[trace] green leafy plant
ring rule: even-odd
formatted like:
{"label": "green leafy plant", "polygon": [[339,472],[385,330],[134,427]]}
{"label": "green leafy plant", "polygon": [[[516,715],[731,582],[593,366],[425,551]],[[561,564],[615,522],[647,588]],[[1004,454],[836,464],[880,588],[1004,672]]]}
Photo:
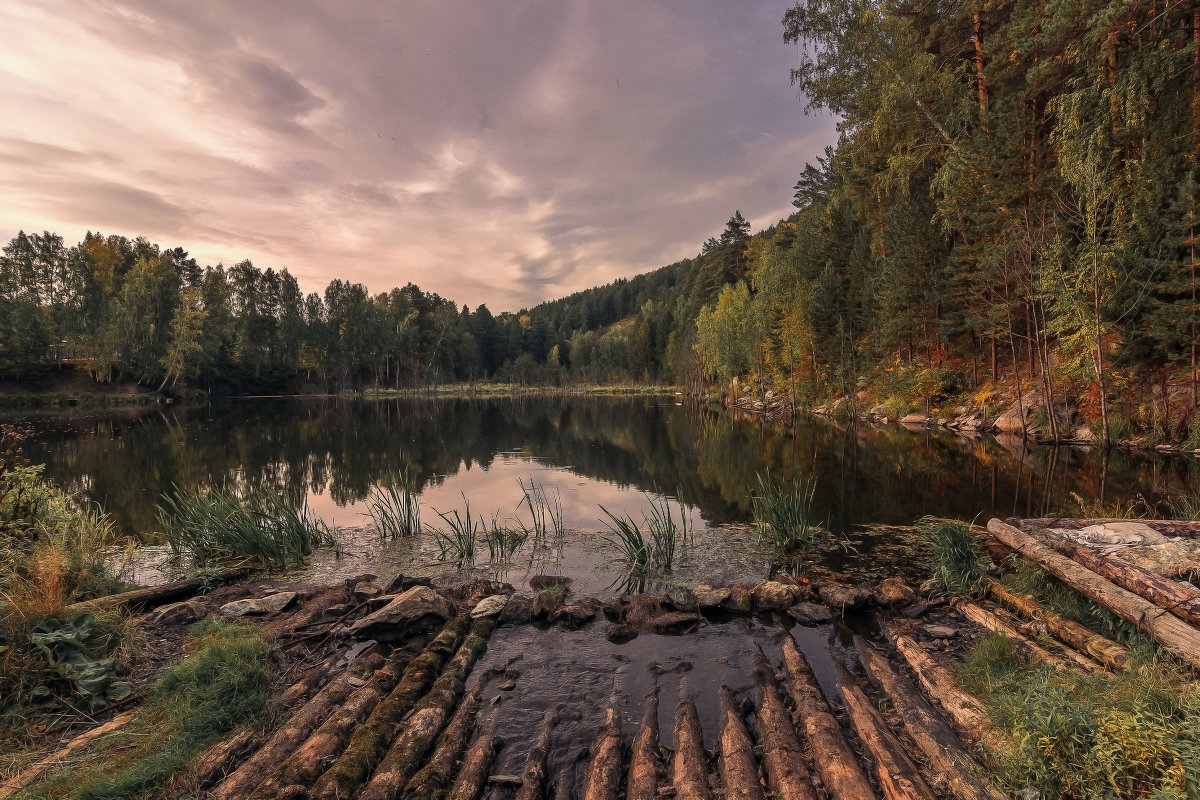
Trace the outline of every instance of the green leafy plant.
{"label": "green leafy plant", "polygon": [[761,539],[781,551],[793,554],[805,554],[811,549],[821,528],[813,521],[813,502],[816,490],[816,478],[805,480],[794,478],[790,485],[773,479],[768,471],[757,475],[758,492],[752,496],[752,508],[756,526]]}

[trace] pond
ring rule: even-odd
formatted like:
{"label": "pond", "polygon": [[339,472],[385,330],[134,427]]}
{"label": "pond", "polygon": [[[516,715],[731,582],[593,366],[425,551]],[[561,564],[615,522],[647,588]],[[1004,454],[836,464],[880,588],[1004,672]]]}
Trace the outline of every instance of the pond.
{"label": "pond", "polygon": [[517,519],[522,483],[533,481],[561,504],[567,535],[484,570],[514,583],[538,571],[569,574],[585,583],[577,591],[614,585],[621,572],[603,538],[609,513],[640,520],[655,496],[670,498],[677,515],[681,507],[695,533],[675,579],[726,581],[763,574],[772,560],[752,531],[751,497],[763,472],[780,479],[816,476],[815,517],[854,547],[829,551],[821,559],[826,568],[858,580],[916,571],[909,525],[924,515],[984,520],[990,516],[1087,515],[1082,505],[1157,504],[1200,485],[1196,458],[1030,445],[1019,439],[963,438],[947,432],[855,425],[803,416],[789,429],[740,412],[684,404],[675,397],[532,397],[366,401],[337,399],[251,399],[223,401],[196,408],[165,407],[148,412],[26,417],[36,433],[24,450],[58,484],[92,499],[113,515],[124,532],[154,542],[156,502],[172,485],[187,489],[227,481],[254,485],[262,481],[304,493],[316,515],[345,530],[341,557],[324,554],[311,568],[314,578],[440,571],[431,537],[383,543],[365,524],[366,502],[372,488],[407,471],[419,493],[423,521],[437,523],[469,501],[473,516]]}

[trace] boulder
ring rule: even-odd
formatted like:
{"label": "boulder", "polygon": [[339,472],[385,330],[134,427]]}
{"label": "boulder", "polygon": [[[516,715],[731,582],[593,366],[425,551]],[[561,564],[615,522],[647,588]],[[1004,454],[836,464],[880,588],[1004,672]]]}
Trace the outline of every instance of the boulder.
{"label": "boulder", "polygon": [[699,614],[682,612],[667,612],[652,619],[652,629],[654,633],[664,635],[676,635],[688,633],[695,630],[704,623],[704,619]]}
{"label": "boulder", "polygon": [[377,585],[371,582],[364,581],[357,583],[353,586],[352,593],[357,600],[361,601],[380,596],[383,592]]}
{"label": "boulder", "polygon": [[879,404],[870,409],[867,416],[874,418],[884,418],[888,416],[886,407],[882,404]]}
{"label": "boulder", "polygon": [[858,586],[850,586],[834,583],[825,583],[818,590],[818,594],[822,601],[836,612],[843,613],[848,610],[858,609],[866,605],[872,598],[871,589]]}
{"label": "boulder", "polygon": [[924,631],[928,636],[938,639],[945,639],[952,638],[958,635],[958,630],[947,625],[935,624],[924,626]]}
{"label": "boulder", "polygon": [[569,630],[575,630],[594,619],[601,603],[593,598],[584,598],[576,602],[560,607],[550,615],[550,621]]}
{"label": "boulder", "polygon": [[922,426],[928,424],[930,417],[926,414],[918,412],[912,412],[900,418],[899,422],[903,425],[918,425]]}
{"label": "boulder", "polygon": [[528,582],[531,589],[537,591],[552,588],[556,586],[570,587],[572,583],[572,579],[570,577],[558,575],[535,575],[530,578]]}
{"label": "boulder", "polygon": [[884,607],[902,607],[910,604],[916,599],[916,592],[897,576],[886,579],[876,586],[872,593],[872,597],[877,604]]}
{"label": "boulder", "polygon": [[549,588],[540,590],[533,597],[531,608],[531,619],[543,619],[549,617],[551,613],[564,603],[569,590],[565,584],[557,584]]}
{"label": "boulder", "polygon": [[471,613],[471,617],[476,619],[486,617],[498,616],[503,611],[509,600],[509,596],[504,594],[497,594],[486,597],[477,603]]}
{"label": "boulder", "polygon": [[247,615],[259,615],[279,612],[289,605],[298,595],[294,592],[281,592],[261,598],[251,598],[235,601],[221,606],[220,611],[224,615],[236,618]]}
{"label": "boulder", "polygon": [[621,644],[636,638],[639,634],[638,630],[628,624],[615,623],[609,625],[606,630],[605,636],[611,642],[617,644]]}
{"label": "boulder", "polygon": [[831,621],[835,615],[826,605],[807,602],[799,602],[787,609],[787,614],[801,623],[810,624],[819,624]]}
{"label": "boulder", "polygon": [[729,599],[731,593],[729,588],[723,587],[713,587],[706,585],[698,585],[692,590],[692,594],[701,609],[713,609],[721,606],[725,601]]}
{"label": "boulder", "polygon": [[752,591],[754,609],[761,611],[778,611],[786,609],[796,601],[800,593],[797,587],[772,580],[758,584]]}
{"label": "boulder", "polygon": [[661,600],[662,606],[678,611],[690,612],[694,613],[699,611],[699,604],[695,596],[685,588],[674,587],[667,590]]}
{"label": "boulder", "polygon": [[651,596],[638,594],[623,596],[614,607],[617,613],[617,621],[629,624],[637,628],[646,628],[652,620],[664,613],[664,609],[659,599]]}
{"label": "boulder", "polygon": [[753,596],[751,588],[743,584],[736,584],[730,588],[728,597],[720,604],[720,608],[727,611],[738,613],[747,614],[751,613],[753,606]]}
{"label": "boulder", "polygon": [[532,615],[532,598],[526,595],[512,595],[508,600],[499,616],[500,623],[511,625],[522,625],[530,622]]}
{"label": "boulder", "polygon": [[186,601],[165,605],[147,614],[144,619],[145,624],[158,625],[186,625],[197,621],[207,616],[208,610],[205,604],[197,599],[191,599]]}
{"label": "boulder", "polygon": [[998,416],[993,425],[994,429],[1003,433],[1020,433],[1028,429],[1032,429],[1036,425],[1033,420],[1038,399],[1037,394],[1031,392],[1024,396],[1019,404],[1014,403]]}
{"label": "boulder", "polygon": [[1080,425],[1071,434],[1071,441],[1079,443],[1088,444],[1092,443],[1095,438],[1095,434],[1091,427],[1087,425]]}
{"label": "boulder", "polygon": [[431,588],[423,586],[414,586],[396,597],[384,607],[355,622],[348,630],[351,635],[358,638],[373,638],[380,642],[393,641],[403,638],[411,632],[435,623],[440,624],[454,615],[456,611],[450,601]]}

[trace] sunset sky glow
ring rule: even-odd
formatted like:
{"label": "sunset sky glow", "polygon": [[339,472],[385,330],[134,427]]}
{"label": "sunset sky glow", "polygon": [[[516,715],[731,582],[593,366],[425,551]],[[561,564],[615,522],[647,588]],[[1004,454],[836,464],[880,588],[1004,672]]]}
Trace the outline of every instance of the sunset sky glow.
{"label": "sunset sky glow", "polygon": [[204,265],[250,259],[259,267],[289,268],[306,291],[319,291],[334,277],[363,282],[375,293],[410,281],[462,303],[509,311],[689,257],[739,208],[757,231],[789,214],[792,187],[802,168],[836,137],[831,118],[806,115],[787,74],[798,54],[782,40],[781,18],[791,2],[670,1],[440,2],[203,0],[19,1],[0,4],[0,236],[50,229],[74,244],[88,230],[147,237],[165,247],[182,246]]}

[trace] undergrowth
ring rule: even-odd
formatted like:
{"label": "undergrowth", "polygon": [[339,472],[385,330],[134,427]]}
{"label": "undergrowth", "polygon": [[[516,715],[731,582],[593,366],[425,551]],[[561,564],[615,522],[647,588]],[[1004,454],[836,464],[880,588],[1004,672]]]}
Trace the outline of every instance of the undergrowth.
{"label": "undergrowth", "polygon": [[1122,798],[1178,799],[1200,797],[1200,685],[1182,668],[1170,663],[1152,661],[1115,675],[1079,673],[1021,661],[1012,641],[1000,634],[980,641],[960,667],[958,677],[966,690],[980,698],[1007,745],[992,751],[1000,784],[1014,796],[1094,800]]}
{"label": "undergrowth", "polygon": [[971,532],[969,523],[926,516],[918,521],[916,526],[920,543],[927,551],[933,564],[932,578],[941,586],[944,593],[949,596],[975,595],[980,593],[987,570],[987,560]]}

